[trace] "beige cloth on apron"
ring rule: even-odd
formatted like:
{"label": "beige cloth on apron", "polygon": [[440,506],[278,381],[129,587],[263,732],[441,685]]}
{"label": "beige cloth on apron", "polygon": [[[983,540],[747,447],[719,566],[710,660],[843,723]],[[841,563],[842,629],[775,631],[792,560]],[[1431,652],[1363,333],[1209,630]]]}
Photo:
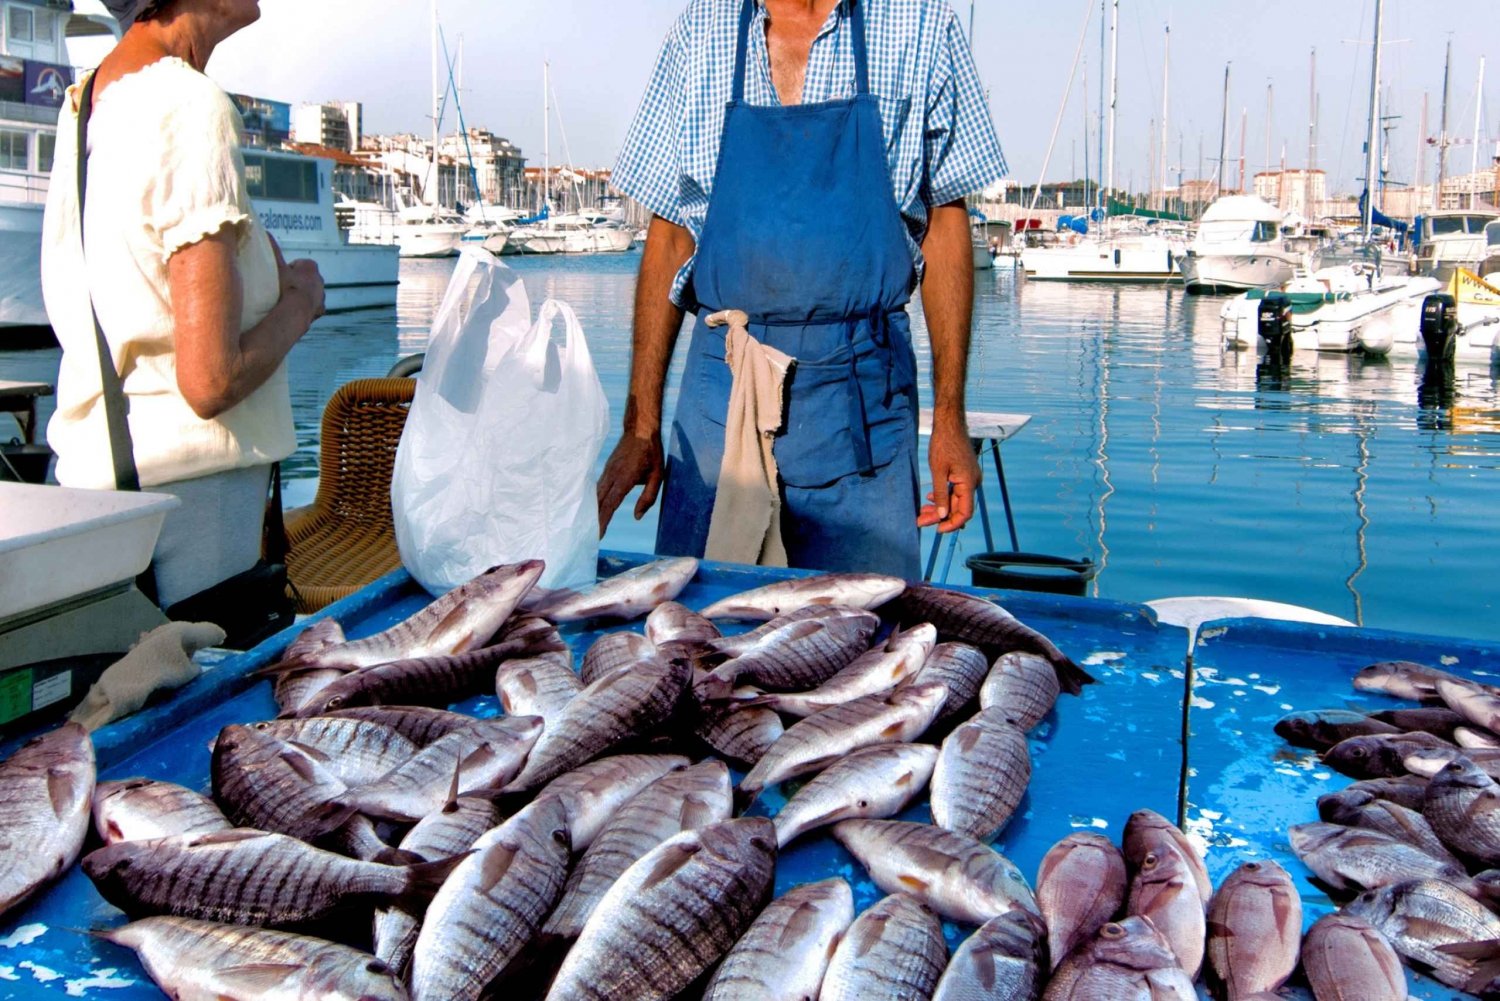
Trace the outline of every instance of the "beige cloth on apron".
{"label": "beige cloth on apron", "polygon": [[708,559],[768,566],[786,566],[788,561],[781,534],[779,475],[773,451],[774,436],[782,429],[785,419],[784,386],[795,359],[754,339],[748,331],[748,315],[738,310],[726,310],[711,315],[706,322],[711,327],[729,326],[725,339],[725,359],[733,374],[727,412],[724,450],[705,550]]}

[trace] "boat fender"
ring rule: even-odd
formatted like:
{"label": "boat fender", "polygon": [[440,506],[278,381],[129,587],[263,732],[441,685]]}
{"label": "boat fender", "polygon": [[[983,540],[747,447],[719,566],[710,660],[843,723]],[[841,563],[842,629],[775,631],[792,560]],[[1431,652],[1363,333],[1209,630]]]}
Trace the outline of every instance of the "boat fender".
{"label": "boat fender", "polygon": [[1262,299],[1257,310],[1257,330],[1267,356],[1283,360],[1290,359],[1292,347],[1292,306],[1290,298],[1280,292],[1269,292]]}
{"label": "boat fender", "polygon": [[1419,330],[1429,363],[1444,362],[1452,359],[1456,345],[1458,321],[1456,301],[1451,294],[1439,293],[1429,295],[1423,300]]}

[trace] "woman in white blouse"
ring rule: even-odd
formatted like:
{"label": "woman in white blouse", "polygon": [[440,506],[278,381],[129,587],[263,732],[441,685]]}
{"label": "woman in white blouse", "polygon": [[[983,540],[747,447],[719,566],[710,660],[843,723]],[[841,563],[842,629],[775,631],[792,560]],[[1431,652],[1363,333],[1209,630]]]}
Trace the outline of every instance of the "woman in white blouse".
{"label": "woman in white blouse", "polygon": [[126,31],[95,73],[87,135],[86,246],[80,238],[76,149],[82,85],[73,87],[61,111],[54,171],[44,222],[43,285],[49,316],[63,349],[56,410],[48,428],[59,484],[110,489],[115,483],[91,302],[123,387],[135,460],[142,489],[175,493],[184,504],[169,516],[153,561],[160,604],[166,606],[249,568],[258,560],[270,465],[292,453],[296,445],[284,359],[323,309],[323,284],[314,261],[286,262],[255,214],[246,189],[240,145],[241,119],[226,93],[202,73],[216,45],[259,17],[258,0],[105,0]]}

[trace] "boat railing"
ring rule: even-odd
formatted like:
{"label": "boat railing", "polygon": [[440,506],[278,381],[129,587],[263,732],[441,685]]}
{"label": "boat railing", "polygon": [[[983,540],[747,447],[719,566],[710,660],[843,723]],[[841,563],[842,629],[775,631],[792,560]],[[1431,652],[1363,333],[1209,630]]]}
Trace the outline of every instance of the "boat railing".
{"label": "boat railing", "polygon": [[46,201],[48,188],[49,175],[27,171],[0,170],[0,202],[43,205]]}

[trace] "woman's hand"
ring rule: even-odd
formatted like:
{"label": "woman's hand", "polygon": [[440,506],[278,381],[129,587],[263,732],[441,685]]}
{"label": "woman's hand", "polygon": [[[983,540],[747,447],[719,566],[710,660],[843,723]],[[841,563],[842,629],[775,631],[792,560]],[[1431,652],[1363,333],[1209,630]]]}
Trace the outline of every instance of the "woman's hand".
{"label": "woman's hand", "polygon": [[277,263],[281,289],[280,298],[285,299],[289,294],[302,295],[310,307],[309,324],[325,314],[325,286],[315,261],[308,259],[297,259],[288,264],[277,241],[267,233]]}

